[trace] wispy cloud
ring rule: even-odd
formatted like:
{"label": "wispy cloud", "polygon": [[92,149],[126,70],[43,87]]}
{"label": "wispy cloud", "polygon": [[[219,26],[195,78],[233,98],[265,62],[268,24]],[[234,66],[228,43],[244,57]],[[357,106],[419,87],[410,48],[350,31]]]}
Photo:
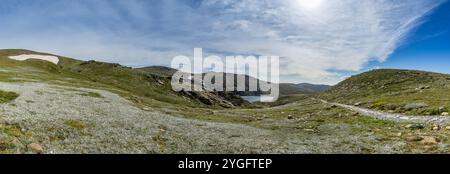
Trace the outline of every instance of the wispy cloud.
{"label": "wispy cloud", "polygon": [[89,59],[117,62],[133,66],[156,65],[168,65],[173,57],[180,54],[192,54],[193,47],[200,47],[212,54],[277,55],[282,57],[281,72],[285,81],[305,81],[321,83],[335,83],[341,79],[340,71],[359,71],[370,61],[384,61],[403,43],[410,32],[421,23],[425,16],[445,0],[367,0],[363,1],[355,0],[325,1],[313,8],[305,8],[303,2],[312,0],[285,0],[281,1],[263,0],[185,0],[143,1],[137,0],[119,1],[92,1],[88,0],[60,1],[39,0],[31,1],[5,0],[0,8],[0,20],[2,24],[0,31],[0,48],[24,48],[55,52],[61,54]]}

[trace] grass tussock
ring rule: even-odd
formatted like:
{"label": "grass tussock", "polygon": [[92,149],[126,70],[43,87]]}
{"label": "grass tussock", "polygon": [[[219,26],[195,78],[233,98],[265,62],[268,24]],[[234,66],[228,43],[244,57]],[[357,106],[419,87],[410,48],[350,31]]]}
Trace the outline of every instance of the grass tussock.
{"label": "grass tussock", "polygon": [[64,121],[64,124],[72,128],[77,129],[85,129],[87,127],[86,123],[83,122],[78,120],[68,120]]}
{"label": "grass tussock", "polygon": [[85,92],[87,93],[82,93],[79,95],[84,96],[85,96],[97,98],[102,98],[104,97],[100,94],[95,92]]}
{"label": "grass tussock", "polygon": [[0,103],[6,103],[16,99],[19,95],[19,94],[13,92],[1,91],[0,89]]}
{"label": "grass tussock", "polygon": [[17,152],[17,150],[21,151],[24,150],[21,144],[19,144],[22,137],[24,137],[24,133],[21,131],[20,127],[13,125],[6,125],[0,124],[0,136],[1,134],[0,143],[0,154],[9,154]]}

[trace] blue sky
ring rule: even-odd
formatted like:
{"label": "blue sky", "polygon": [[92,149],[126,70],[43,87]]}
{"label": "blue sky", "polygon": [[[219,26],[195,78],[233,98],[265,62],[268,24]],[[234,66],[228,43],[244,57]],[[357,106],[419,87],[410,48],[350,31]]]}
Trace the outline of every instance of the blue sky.
{"label": "blue sky", "polygon": [[234,55],[276,55],[281,57],[281,80],[285,82],[305,82],[334,84],[350,75],[374,68],[391,68],[418,69],[439,72],[450,73],[450,19],[449,12],[450,6],[448,0],[343,0],[337,1],[315,0],[126,0],[32,0],[3,0],[0,6],[0,48],[22,48],[59,54],[86,60],[94,59],[100,61],[115,62],[134,67],[154,65],[169,65],[173,57],[180,55],[191,55],[195,47],[202,47],[206,55],[213,54],[221,56]]}
{"label": "blue sky", "polygon": [[450,74],[450,15],[449,11],[450,9],[450,3],[448,2],[437,8],[435,12],[429,15],[424,23],[414,31],[403,46],[399,47],[397,51],[386,61],[382,63],[374,62],[370,64],[373,67],[394,68],[409,69],[413,69],[438,72]]}

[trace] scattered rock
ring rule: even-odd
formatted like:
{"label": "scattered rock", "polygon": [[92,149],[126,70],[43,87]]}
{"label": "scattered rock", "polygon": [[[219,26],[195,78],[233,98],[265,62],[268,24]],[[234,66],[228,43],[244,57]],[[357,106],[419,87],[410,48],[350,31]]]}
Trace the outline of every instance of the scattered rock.
{"label": "scattered rock", "polygon": [[152,110],[148,107],[143,107],[142,110],[146,111],[150,111]]}
{"label": "scattered rock", "polygon": [[5,139],[9,137],[6,133],[0,132],[0,140],[1,140]]}
{"label": "scattered rock", "polygon": [[34,143],[32,143],[27,146],[29,150],[30,150],[35,153],[40,154],[43,152],[43,148],[40,144]]}
{"label": "scattered rock", "polygon": [[417,88],[416,89],[416,90],[420,90],[429,89],[432,87],[428,85],[424,86],[421,86]]}
{"label": "scattered rock", "polygon": [[10,142],[17,147],[21,148],[25,147],[24,146],[19,139],[16,138],[12,141]]}
{"label": "scattered rock", "polygon": [[433,145],[437,144],[437,142],[436,138],[435,138],[431,136],[424,136],[422,140],[421,141],[422,144],[427,145]]}
{"label": "scattered rock", "polygon": [[424,126],[420,124],[409,124],[405,126],[405,128],[412,129],[424,129]]}
{"label": "scattered rock", "polygon": [[422,141],[424,138],[419,136],[409,136],[411,137],[407,137],[406,140],[412,142]]}
{"label": "scattered rock", "polygon": [[0,118],[0,125],[11,125],[11,122],[8,121],[4,119]]}
{"label": "scattered rock", "polygon": [[446,111],[446,108],[444,106],[440,106],[442,107],[439,107],[439,111]]}
{"label": "scattered rock", "polygon": [[397,137],[401,137],[403,134],[400,132],[396,134]]}
{"label": "scattered rock", "polygon": [[313,129],[303,129],[304,131],[309,132],[315,132],[315,130]]}
{"label": "scattered rock", "polygon": [[358,102],[353,105],[355,106],[361,106],[363,104],[360,102]]}
{"label": "scattered rock", "polygon": [[166,84],[161,80],[157,80],[157,83],[161,85],[162,85]]}
{"label": "scattered rock", "polygon": [[387,139],[384,137],[375,137],[375,140],[382,142],[382,141],[386,141]]}
{"label": "scattered rock", "polygon": [[439,125],[434,125],[436,126],[433,126],[432,130],[437,131],[441,129]]}
{"label": "scattered rock", "polygon": [[290,120],[294,119],[295,118],[291,115],[289,115],[288,118]]}
{"label": "scattered rock", "polygon": [[445,128],[446,130],[450,130],[450,126],[446,126]]}
{"label": "scattered rock", "polygon": [[449,116],[449,113],[448,112],[445,112],[441,113],[441,116]]}
{"label": "scattered rock", "polygon": [[229,138],[236,138],[241,137],[241,135],[233,134],[234,135],[230,135]]}
{"label": "scattered rock", "polygon": [[409,103],[411,104],[406,104],[408,105],[404,106],[404,109],[408,111],[416,109],[425,108],[423,107],[428,107],[428,105],[424,103]]}

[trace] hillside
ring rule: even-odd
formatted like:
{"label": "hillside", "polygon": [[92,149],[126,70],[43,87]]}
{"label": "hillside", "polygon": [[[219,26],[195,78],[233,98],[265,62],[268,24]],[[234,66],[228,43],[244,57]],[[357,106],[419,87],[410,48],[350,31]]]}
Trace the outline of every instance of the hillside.
{"label": "hillside", "polygon": [[327,85],[321,85],[306,83],[301,83],[299,84],[295,84],[298,86],[304,88],[308,90],[316,93],[323,92],[324,92],[331,88],[331,86]]}
{"label": "hillside", "polygon": [[311,94],[324,92],[330,88],[330,86],[326,85],[318,85],[306,83],[295,84],[287,83],[283,83],[281,84],[280,85],[280,91],[281,95],[285,95],[302,94]]}
{"label": "hillside", "polygon": [[[241,98],[232,93],[203,93],[187,92],[177,93],[170,90],[169,83],[171,70],[163,67],[144,69],[135,69],[117,64],[92,61],[84,61],[58,56],[61,60],[56,64],[40,60],[15,61],[7,57],[26,54],[53,55],[25,50],[0,50],[0,153],[184,153],[375,153],[448,152],[449,132],[444,129],[435,132],[434,125],[418,125],[419,129],[408,129],[409,123],[378,120],[348,109],[317,100],[317,96],[344,103],[350,103],[382,97],[389,97],[389,91],[402,91],[395,88],[397,80],[387,83],[384,75],[378,75],[372,79],[372,71],[353,81],[342,83],[326,93],[309,95],[299,94],[281,96],[279,102],[265,105],[256,104],[251,107],[238,107],[233,102],[242,102]],[[421,84],[430,85],[417,87],[423,93],[439,89],[434,79],[447,75],[431,74],[433,80],[425,81],[425,72],[417,76]],[[398,77],[411,78],[409,71]],[[378,83],[385,84],[383,90],[378,90]],[[388,98],[383,102],[394,102],[395,97]],[[421,142],[433,138],[439,142]],[[409,83],[408,80],[401,83],[399,88]],[[410,86],[415,87],[418,83],[414,81]],[[436,94],[435,99],[445,96]],[[369,89],[377,94],[368,93]],[[350,90],[354,95],[347,95]],[[406,102],[412,98],[404,98]],[[376,85],[370,85],[374,80]],[[288,90],[295,91],[296,87]]]}
{"label": "hillside", "polygon": [[327,92],[320,96],[326,100],[365,107],[385,111],[399,113],[405,113],[409,115],[446,115],[450,106],[450,75],[429,72],[409,70],[379,69],[371,71],[354,76],[340,83],[333,87]]}
{"label": "hillside", "polygon": [[160,66],[152,66],[148,67],[138,68],[136,69],[139,70],[151,73],[157,75],[161,76],[162,77],[170,78],[177,70],[168,67]]}
{"label": "hillside", "polygon": [[38,60],[16,61],[9,59],[8,56],[12,56],[26,54],[54,55],[50,54],[18,49],[11,49],[9,50],[0,50],[0,63],[3,68],[12,68],[10,69],[30,67],[27,71],[34,70],[44,74],[34,73],[20,73],[23,75],[29,75],[41,80],[52,80],[54,81],[68,78],[73,79],[74,85],[89,85],[94,84],[97,86],[101,86],[115,90],[120,90],[125,91],[132,100],[139,103],[154,105],[165,105],[162,103],[167,103],[175,105],[184,105],[192,107],[204,107],[208,106],[229,107],[239,106],[246,103],[237,96],[227,94],[207,93],[203,92],[183,93],[185,92],[178,93],[173,91],[170,84],[170,80],[167,76],[170,69],[166,68],[155,68],[151,70],[134,69],[117,64],[93,61],[83,61],[61,56],[57,56],[60,60],[57,66],[47,62]]}

